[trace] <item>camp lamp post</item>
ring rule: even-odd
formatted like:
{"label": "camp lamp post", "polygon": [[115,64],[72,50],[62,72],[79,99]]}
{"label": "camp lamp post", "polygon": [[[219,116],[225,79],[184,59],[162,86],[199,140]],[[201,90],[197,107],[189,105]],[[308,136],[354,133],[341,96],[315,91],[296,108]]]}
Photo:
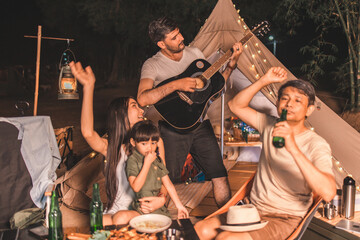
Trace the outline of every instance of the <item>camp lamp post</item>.
{"label": "camp lamp post", "polygon": [[[38,25],[38,32],[37,36],[34,36],[24,35],[25,38],[36,38],[37,40],[37,48],[36,67],[36,75],[34,99],[34,106],[33,115],[35,116],[37,115],[38,95],[39,83],[40,63],[41,42],[42,39],[54,40],[67,41],[68,43],[68,47],[70,41],[74,41],[74,39],[57,38],[53,37],[43,37],[42,34],[42,26],[40,25]],[[75,98],[61,98],[64,99],[78,99],[79,97]],[[76,92],[76,87],[77,87],[75,83],[75,94]],[[71,75],[66,75],[69,76]]]}

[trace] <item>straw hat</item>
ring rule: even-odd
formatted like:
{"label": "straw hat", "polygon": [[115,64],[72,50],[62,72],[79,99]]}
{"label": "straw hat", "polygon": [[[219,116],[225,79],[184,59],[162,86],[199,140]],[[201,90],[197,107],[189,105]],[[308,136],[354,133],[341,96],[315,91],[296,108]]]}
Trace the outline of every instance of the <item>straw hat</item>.
{"label": "straw hat", "polygon": [[227,225],[221,225],[220,228],[227,231],[241,232],[257,230],[263,228],[269,222],[267,221],[261,221],[260,216],[255,206],[251,204],[247,204],[243,205],[231,206],[228,211],[227,216]]}

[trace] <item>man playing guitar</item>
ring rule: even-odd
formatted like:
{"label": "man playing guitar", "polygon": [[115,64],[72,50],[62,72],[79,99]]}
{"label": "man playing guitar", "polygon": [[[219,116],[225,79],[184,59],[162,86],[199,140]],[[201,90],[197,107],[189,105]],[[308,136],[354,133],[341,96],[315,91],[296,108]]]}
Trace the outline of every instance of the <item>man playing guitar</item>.
{"label": "man playing guitar", "polygon": [[[173,20],[163,17],[153,21],[149,25],[149,35],[151,39],[160,49],[154,56],[150,58],[143,64],[137,98],[138,102],[141,106],[152,105],[176,91],[189,92],[193,92],[200,88],[204,88],[204,83],[200,78],[186,77],[172,81],[158,87],[155,87],[163,81],[181,73],[196,59],[205,59],[204,55],[199,49],[192,47],[185,47],[182,36],[176,23]],[[174,183],[180,182],[182,168],[186,159],[188,153],[190,152],[196,164],[204,173],[207,180],[212,180],[215,200],[219,208],[223,206],[231,197],[227,174],[216,138],[209,120],[204,120],[196,129],[186,132],[179,132],[164,121],[159,121],[160,132],[164,142],[166,164],[169,171],[169,176]],[[235,43],[232,48],[233,53],[226,68],[222,74],[226,82],[231,73],[236,67],[237,62],[242,51],[242,43]]]}

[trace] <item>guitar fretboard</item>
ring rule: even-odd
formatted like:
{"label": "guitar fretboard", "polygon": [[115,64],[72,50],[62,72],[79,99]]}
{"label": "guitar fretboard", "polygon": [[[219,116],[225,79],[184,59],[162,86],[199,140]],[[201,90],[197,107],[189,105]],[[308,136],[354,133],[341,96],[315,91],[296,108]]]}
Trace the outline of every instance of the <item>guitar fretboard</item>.
{"label": "guitar fretboard", "polygon": [[[210,67],[202,74],[205,79],[208,80],[229,60],[233,52],[232,53],[232,49],[230,49],[221,57]],[[253,32],[250,32],[238,42],[244,44],[254,35]]]}

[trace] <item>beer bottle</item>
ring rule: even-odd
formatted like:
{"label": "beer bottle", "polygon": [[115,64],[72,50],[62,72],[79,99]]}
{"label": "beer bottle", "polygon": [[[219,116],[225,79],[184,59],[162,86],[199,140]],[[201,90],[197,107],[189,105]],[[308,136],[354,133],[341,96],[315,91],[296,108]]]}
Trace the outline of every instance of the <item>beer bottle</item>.
{"label": "beer bottle", "polygon": [[103,229],[103,205],[100,198],[99,187],[98,183],[94,183],[93,186],[92,200],[90,204],[90,229],[93,234],[95,231]]}
{"label": "beer bottle", "polygon": [[[277,148],[281,148],[285,146],[285,139],[282,137],[274,136],[273,139],[273,145]],[[286,121],[287,117],[287,109],[283,109],[280,117],[277,121],[277,122]]]}
{"label": "beer bottle", "polygon": [[62,216],[61,212],[59,208],[58,198],[56,193],[57,192],[53,191],[51,197],[51,202],[49,216],[48,215],[49,223],[49,240],[63,240],[62,218]]}

